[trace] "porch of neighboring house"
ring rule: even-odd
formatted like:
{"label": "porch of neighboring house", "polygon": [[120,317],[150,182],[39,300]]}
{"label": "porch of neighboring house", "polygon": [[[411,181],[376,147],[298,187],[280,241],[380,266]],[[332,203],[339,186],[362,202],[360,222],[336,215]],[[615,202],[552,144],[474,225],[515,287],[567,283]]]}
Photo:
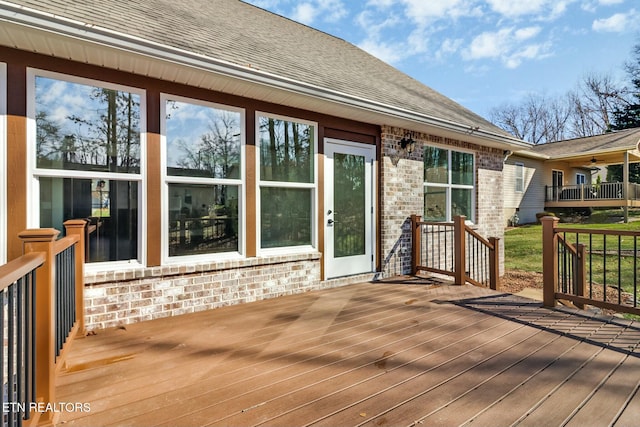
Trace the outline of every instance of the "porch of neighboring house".
{"label": "porch of neighboring house", "polygon": [[609,207],[613,208],[636,207],[640,207],[640,184],[632,183],[627,183],[626,186],[620,182],[604,182],[600,183],[556,186],[545,186],[545,209],[552,209],[558,207],[570,207],[574,208],[585,207]]}
{"label": "porch of neighboring house", "polygon": [[[622,208],[624,212],[624,220],[628,222],[628,209],[640,207],[640,184],[630,182],[629,164],[640,162],[640,152],[637,147],[638,141],[635,132],[627,132],[613,133],[584,139],[584,146],[562,147],[562,143],[555,143],[539,147],[537,152],[553,155],[551,159],[547,161],[546,166],[552,173],[551,185],[545,185],[544,204],[545,211],[552,211],[557,208]],[[620,165],[622,172],[619,182],[596,182],[594,174],[611,165]],[[573,171],[581,171],[582,179],[572,185]],[[590,171],[593,176],[586,180],[584,174]]]}

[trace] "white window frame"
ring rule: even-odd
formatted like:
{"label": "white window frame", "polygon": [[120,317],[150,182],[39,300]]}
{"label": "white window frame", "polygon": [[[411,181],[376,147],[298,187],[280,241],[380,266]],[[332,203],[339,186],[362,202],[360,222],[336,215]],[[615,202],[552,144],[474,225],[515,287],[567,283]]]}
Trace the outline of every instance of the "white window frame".
{"label": "white window frame", "polygon": [[514,172],[515,176],[514,180],[515,192],[518,193],[523,193],[524,191],[524,163],[520,162],[515,162],[514,167],[515,165],[515,170]]}
{"label": "white window frame", "polygon": [[[146,162],[146,90],[122,85],[118,85],[98,80],[80,77],[33,68],[27,68],[27,114],[28,118],[27,131],[27,168],[28,174],[27,197],[28,204],[27,227],[38,228],[40,223],[39,210],[40,203],[39,199],[40,195],[39,177],[64,178],[97,179],[137,182],[138,186],[138,245],[137,250],[138,258],[129,260],[85,263],[85,271],[98,271],[146,266],[146,247],[147,233],[145,225],[146,213]],[[36,109],[35,88],[35,80],[37,76],[74,83],[133,93],[140,97],[140,168],[139,173],[120,173],[37,168],[36,163],[36,126],[35,113]],[[60,230],[62,235],[65,230]]]}
{"label": "white window frame", "polygon": [[[318,183],[318,123],[298,118],[274,114],[256,110],[255,117],[256,175],[256,234],[255,239],[257,252],[259,255],[266,254],[299,253],[313,251],[317,250],[318,200],[317,181]],[[314,174],[312,183],[298,183],[275,181],[262,181],[261,175],[260,140],[260,117],[271,118],[279,120],[283,120],[313,126],[314,133],[313,136],[314,141],[313,162]],[[268,187],[277,188],[310,189],[312,193],[311,200],[311,235],[311,245],[290,246],[271,248],[261,248],[261,190]]]}
{"label": "white window frame", "polygon": [[[471,199],[471,218],[466,218],[466,223],[475,223],[476,207],[476,179],[477,157],[474,151],[455,148],[434,144],[428,144],[423,147],[432,147],[445,150],[447,151],[448,161],[447,179],[449,183],[432,183],[425,181],[423,175],[423,196],[425,187],[437,187],[446,189],[446,215],[445,222],[452,222],[452,200],[451,189],[471,189],[472,198]],[[473,155],[473,185],[452,184],[452,153],[455,152]]]}
{"label": "white window frame", "polygon": [[7,262],[7,177],[6,173],[7,167],[7,145],[6,141],[7,137],[7,127],[6,123],[7,109],[7,67],[5,63],[0,63],[0,265]]}
{"label": "white window frame", "polygon": [[586,174],[577,172],[579,173],[576,173],[576,184],[578,185],[582,185],[586,184]]}
{"label": "white window frame", "polygon": [[[245,208],[246,204],[245,177],[246,118],[246,109],[184,97],[161,93],[160,100],[161,126],[161,160],[160,164],[162,180],[161,203],[161,220],[162,226],[161,241],[162,247],[161,251],[163,264],[170,264],[183,263],[187,261],[192,262],[233,259],[242,258],[246,252],[246,221]],[[240,179],[235,179],[174,176],[167,173],[167,136],[166,109],[167,101],[175,101],[240,113]],[[220,185],[232,185],[238,187],[238,251],[226,252],[214,252],[202,254],[174,256],[169,256],[169,184]]]}

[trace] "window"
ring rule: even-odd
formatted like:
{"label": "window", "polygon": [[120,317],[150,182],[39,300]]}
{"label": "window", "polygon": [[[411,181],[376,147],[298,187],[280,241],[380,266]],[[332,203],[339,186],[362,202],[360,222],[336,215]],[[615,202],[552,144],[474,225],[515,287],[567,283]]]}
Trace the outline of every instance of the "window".
{"label": "window", "polygon": [[585,174],[579,173],[577,173],[576,176],[576,184],[580,185],[585,184],[586,180],[586,178]]}
{"label": "window", "polygon": [[474,221],[474,192],[475,178],[474,155],[470,153],[460,152],[436,147],[426,146],[424,150],[424,217],[426,221],[451,221],[454,216],[463,215],[470,221]]}
{"label": "window", "polygon": [[163,96],[166,173],[165,203],[167,207],[165,226],[165,252],[169,257],[221,253],[242,253],[242,241],[241,216],[243,189],[242,185],[244,116],[242,111],[234,108]]}
{"label": "window", "polygon": [[31,112],[35,125],[35,150],[31,156],[33,176],[31,190],[37,207],[31,221],[42,227],[52,227],[62,231],[64,220],[86,218],[90,220],[89,251],[88,262],[140,260],[141,229],[140,224],[143,135],[144,130],[141,121],[144,97],[142,91],[38,71],[30,72],[29,76],[33,90]]}
{"label": "window", "polygon": [[519,162],[515,162],[515,191],[518,192],[524,192],[524,164]]}
{"label": "window", "polygon": [[314,159],[316,150],[316,128],[315,124],[274,116],[258,115],[257,137],[260,175],[259,179],[260,229],[259,247],[263,249],[314,245],[315,205],[316,192]]}

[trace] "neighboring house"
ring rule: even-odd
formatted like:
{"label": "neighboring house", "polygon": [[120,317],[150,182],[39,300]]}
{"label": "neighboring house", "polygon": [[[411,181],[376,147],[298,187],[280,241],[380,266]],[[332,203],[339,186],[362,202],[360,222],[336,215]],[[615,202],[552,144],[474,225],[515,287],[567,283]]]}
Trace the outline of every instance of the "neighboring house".
{"label": "neighboring house", "polygon": [[[509,225],[514,214],[517,210],[520,224],[536,222],[536,213],[562,208],[617,207],[625,209],[625,216],[628,207],[640,207],[640,185],[628,182],[628,173],[629,163],[640,161],[640,127],[591,137],[573,139],[532,146],[527,150],[519,150],[508,156],[505,161],[504,212],[505,224]],[[602,176],[603,169],[613,164],[622,164],[625,172],[622,182],[597,182],[597,175]]]}
{"label": "neighboring house", "polygon": [[87,326],[103,327],[351,283],[410,272],[410,214],[421,214],[431,220],[447,220],[464,213],[483,236],[503,236],[503,153],[525,149],[527,145],[470,111],[347,42],[237,0],[163,1],[15,0],[0,5],[0,96],[2,165],[0,203],[2,258],[13,259],[23,251],[17,234],[26,228],[61,227],[68,218],[90,218],[91,226],[86,275]]}

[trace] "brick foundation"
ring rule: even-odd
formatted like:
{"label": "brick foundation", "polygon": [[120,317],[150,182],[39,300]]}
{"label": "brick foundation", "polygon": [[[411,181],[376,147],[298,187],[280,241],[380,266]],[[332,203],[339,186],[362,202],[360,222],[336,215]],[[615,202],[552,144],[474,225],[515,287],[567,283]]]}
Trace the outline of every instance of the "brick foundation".
{"label": "brick foundation", "polygon": [[284,256],[268,256],[221,262],[132,269],[126,271],[87,273],[85,283],[85,320],[88,331],[217,308],[236,304],[256,301],[315,290],[337,287],[374,279],[374,273],[346,277],[324,281],[320,280],[320,253],[309,253]]}

